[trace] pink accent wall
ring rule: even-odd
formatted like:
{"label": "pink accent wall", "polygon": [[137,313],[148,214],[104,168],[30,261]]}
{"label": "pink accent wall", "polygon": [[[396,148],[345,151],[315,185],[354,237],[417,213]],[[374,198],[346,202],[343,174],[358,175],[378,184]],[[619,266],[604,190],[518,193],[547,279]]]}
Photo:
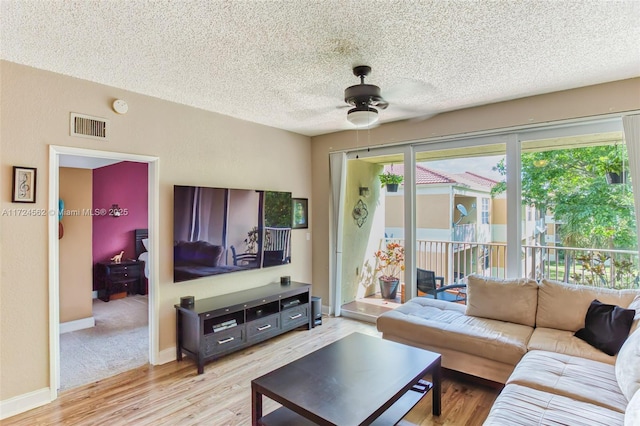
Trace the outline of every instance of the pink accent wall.
{"label": "pink accent wall", "polygon": [[[135,259],[134,229],[148,228],[148,175],[146,163],[122,162],[116,164],[99,168],[93,170],[93,212],[105,209],[106,214],[94,213],[93,218],[93,265],[98,262],[107,261],[121,250],[125,251],[123,259]],[[127,213],[116,218],[108,214],[113,204],[117,204],[122,209],[127,209]]]}

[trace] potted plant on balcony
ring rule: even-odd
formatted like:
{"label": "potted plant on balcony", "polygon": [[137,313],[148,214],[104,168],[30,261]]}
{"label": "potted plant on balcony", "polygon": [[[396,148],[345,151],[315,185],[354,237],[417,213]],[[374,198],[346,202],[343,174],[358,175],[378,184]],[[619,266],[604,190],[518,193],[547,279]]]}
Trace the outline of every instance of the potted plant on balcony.
{"label": "potted plant on balcony", "polygon": [[254,226],[247,234],[247,238],[243,239],[246,246],[246,253],[257,253],[257,246],[259,234],[258,226]]}
{"label": "potted plant on balcony", "polygon": [[376,272],[382,273],[378,278],[382,297],[385,299],[395,299],[399,283],[399,273],[404,270],[404,247],[395,242],[388,242],[383,250],[379,250],[374,253],[377,260]]}
{"label": "potted plant on balcony", "polygon": [[378,176],[381,183],[381,187],[387,187],[387,191],[392,192],[397,192],[398,186],[403,180],[403,176],[392,173],[388,171]]}
{"label": "potted plant on balcony", "polygon": [[608,184],[617,184],[626,183],[626,172],[627,171],[623,170],[624,160],[619,152],[616,146],[616,149],[612,155],[607,157],[603,157],[603,167],[605,174],[606,179]]}

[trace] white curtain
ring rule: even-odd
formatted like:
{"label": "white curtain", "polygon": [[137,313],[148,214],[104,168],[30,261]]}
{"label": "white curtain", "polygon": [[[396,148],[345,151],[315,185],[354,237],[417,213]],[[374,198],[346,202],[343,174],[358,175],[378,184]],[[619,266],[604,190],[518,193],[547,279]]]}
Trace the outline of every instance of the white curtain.
{"label": "white curtain", "polygon": [[213,188],[196,187],[187,189],[189,190],[193,189],[193,195],[191,208],[192,214],[188,241],[204,241],[211,242],[213,241],[210,235],[210,229],[214,224],[214,218],[212,214],[214,210],[215,200],[217,190]]}
{"label": "white curtain", "polygon": [[345,199],[346,173],[346,166],[347,162],[345,153],[331,153],[330,159],[331,200],[330,247],[330,262],[329,266],[330,272],[330,309],[336,317],[341,315],[341,291],[342,269],[343,228],[344,224],[343,215]]}
{"label": "white curtain", "polygon": [[632,182],[635,205],[637,230],[640,239],[640,115],[632,115],[630,116],[624,116],[622,119],[625,139],[628,152],[629,164],[629,172]]}

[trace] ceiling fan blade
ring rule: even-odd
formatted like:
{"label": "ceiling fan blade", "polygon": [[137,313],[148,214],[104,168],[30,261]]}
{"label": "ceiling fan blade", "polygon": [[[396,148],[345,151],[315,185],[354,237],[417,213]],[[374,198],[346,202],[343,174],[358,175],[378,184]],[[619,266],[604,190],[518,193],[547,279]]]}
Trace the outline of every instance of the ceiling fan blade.
{"label": "ceiling fan blade", "polygon": [[389,105],[389,103],[385,100],[381,98],[377,100],[373,100],[371,103],[371,106],[381,109],[386,109]]}
{"label": "ceiling fan blade", "polygon": [[425,96],[432,97],[438,93],[438,91],[434,85],[418,79],[412,78],[402,78],[399,82],[385,89],[384,94],[385,98],[391,100],[393,104],[397,100],[401,100],[409,98],[413,96],[419,96],[423,97]]}
{"label": "ceiling fan blade", "polygon": [[437,113],[430,104],[437,98],[438,92],[434,85],[418,79],[412,78],[402,78],[399,82],[388,88],[384,91],[384,96],[393,111],[399,111],[409,116],[408,118],[416,117],[416,121],[420,121],[425,120],[433,116]]}

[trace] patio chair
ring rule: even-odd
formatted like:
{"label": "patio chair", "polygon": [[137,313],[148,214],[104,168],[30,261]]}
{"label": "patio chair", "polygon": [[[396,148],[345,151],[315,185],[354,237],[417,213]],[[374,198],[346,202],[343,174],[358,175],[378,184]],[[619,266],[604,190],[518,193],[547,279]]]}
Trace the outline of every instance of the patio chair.
{"label": "patio chair", "polygon": [[242,266],[252,268],[257,268],[257,255],[253,253],[245,253],[237,254],[235,247],[231,244],[230,248],[232,252],[233,262],[234,266]]}
{"label": "patio chair", "polygon": [[[417,289],[422,292],[427,294],[423,297],[425,297],[454,302],[466,301],[466,292],[464,291],[452,293],[446,291],[450,289],[466,289],[466,284],[455,284],[444,286],[444,277],[435,276],[435,272],[418,268],[417,269]],[[435,285],[438,280],[440,285]]]}

